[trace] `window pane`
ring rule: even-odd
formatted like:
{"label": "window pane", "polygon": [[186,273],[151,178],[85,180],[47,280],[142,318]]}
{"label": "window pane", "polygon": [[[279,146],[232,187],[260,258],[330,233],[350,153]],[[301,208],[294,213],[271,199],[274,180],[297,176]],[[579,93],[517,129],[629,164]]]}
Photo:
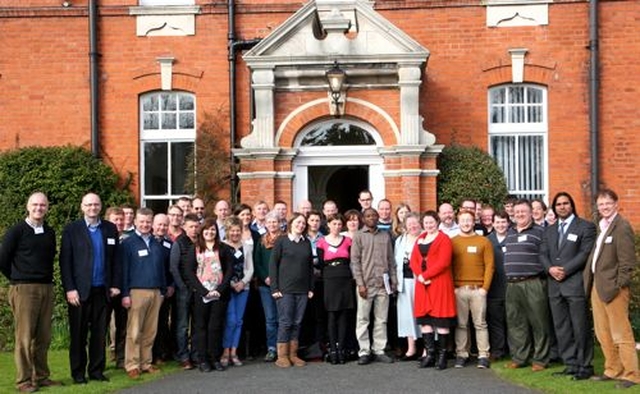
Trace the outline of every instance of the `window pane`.
{"label": "window pane", "polygon": [[530,103],[542,103],[542,90],[540,89],[529,87],[527,90],[527,102]]}
{"label": "window pane", "polygon": [[509,103],[524,103],[524,87],[512,86],[510,87],[509,88]]}
{"label": "window pane", "polygon": [[491,107],[491,123],[505,123],[505,107],[500,105],[495,105]]}
{"label": "window pane", "polygon": [[524,123],[525,121],[525,107],[523,106],[517,105],[519,106],[511,106],[509,109],[509,123]]}
{"label": "window pane", "polygon": [[143,129],[148,130],[155,130],[159,128],[159,117],[157,113],[144,113],[143,116]]}
{"label": "window pane", "polygon": [[171,143],[171,154],[172,158],[171,165],[171,171],[172,187],[171,194],[191,194],[193,191],[193,185],[187,185],[186,182],[188,178],[187,173],[189,167],[188,160],[190,158],[193,151],[194,144],[191,142],[186,142],[182,143]]}
{"label": "window pane", "polygon": [[334,146],[357,145],[375,145],[375,141],[369,133],[361,127],[347,123],[336,122],[321,125],[315,129],[307,133],[301,143],[301,146]]}
{"label": "window pane", "polygon": [[490,94],[491,98],[491,103],[500,104],[504,104],[505,102],[505,97],[506,89],[504,88],[497,88],[492,90]]}
{"label": "window pane", "polygon": [[180,110],[194,110],[194,102],[193,97],[189,95],[181,94],[180,96],[179,94],[180,106],[179,104]]}
{"label": "window pane", "polygon": [[193,129],[194,127],[194,113],[190,112],[186,112],[188,113],[180,113],[179,118],[180,123],[179,126],[180,129]]}
{"label": "window pane", "polygon": [[533,106],[529,106],[527,109],[528,122],[531,123],[540,123],[543,121],[542,116],[542,106],[535,105]]}
{"label": "window pane", "polygon": [[144,174],[145,184],[144,191],[145,195],[166,195],[167,193],[168,182],[167,175],[167,143],[144,143]]}
{"label": "window pane", "polygon": [[163,113],[162,116],[162,129],[166,130],[167,129],[176,129],[176,114],[174,113]]}
{"label": "window pane", "polygon": [[158,109],[158,99],[157,95],[151,95],[144,98],[143,99],[143,111],[157,111]]}
{"label": "window pane", "polygon": [[169,206],[169,200],[145,200],[144,204],[146,205],[144,206],[153,210],[154,214],[167,212],[167,210]]}
{"label": "window pane", "polygon": [[490,139],[490,150],[492,155],[503,172],[507,181],[508,190],[513,190],[517,188],[517,162],[515,159],[517,154],[515,142],[516,138],[513,136],[492,136]]}
{"label": "window pane", "polygon": [[174,94],[163,94],[161,95],[162,109],[164,111],[175,111],[177,107],[176,106],[176,95]]}

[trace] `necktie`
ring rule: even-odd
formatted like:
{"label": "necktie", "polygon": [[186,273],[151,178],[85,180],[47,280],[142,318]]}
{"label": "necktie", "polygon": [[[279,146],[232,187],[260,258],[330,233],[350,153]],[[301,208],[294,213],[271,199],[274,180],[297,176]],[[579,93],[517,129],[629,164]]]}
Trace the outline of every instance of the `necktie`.
{"label": "necktie", "polygon": [[563,222],[559,223],[558,245],[559,248],[561,246],[564,239],[566,222]]}

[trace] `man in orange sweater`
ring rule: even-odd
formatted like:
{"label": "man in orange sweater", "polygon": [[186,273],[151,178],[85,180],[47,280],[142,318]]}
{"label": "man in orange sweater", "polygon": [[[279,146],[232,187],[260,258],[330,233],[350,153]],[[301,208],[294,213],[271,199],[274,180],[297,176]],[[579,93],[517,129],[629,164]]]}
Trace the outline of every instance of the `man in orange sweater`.
{"label": "man in orange sweater", "polygon": [[469,360],[469,349],[468,322],[470,312],[474,326],[479,354],[477,367],[483,369],[489,368],[489,338],[486,320],[486,298],[494,272],[494,257],[492,244],[488,239],[475,233],[475,217],[473,212],[466,210],[461,210],[457,215],[460,234],[452,239],[453,250],[452,265],[455,289],[458,324],[455,334],[456,350],[456,368],[463,368]]}

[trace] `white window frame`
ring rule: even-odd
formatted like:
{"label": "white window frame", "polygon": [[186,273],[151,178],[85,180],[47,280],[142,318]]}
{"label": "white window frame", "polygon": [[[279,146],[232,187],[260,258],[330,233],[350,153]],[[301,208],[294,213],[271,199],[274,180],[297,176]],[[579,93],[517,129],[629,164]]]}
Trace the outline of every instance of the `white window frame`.
{"label": "white window frame", "polygon": [[[548,129],[548,94],[547,89],[544,85],[528,84],[505,84],[490,88],[487,93],[488,123],[488,148],[490,153],[493,153],[491,137],[501,136],[508,137],[515,137],[516,141],[515,148],[517,152],[513,155],[517,158],[520,157],[518,138],[526,136],[538,136],[542,137],[542,151],[543,161],[542,165],[543,183],[543,189],[528,190],[523,188],[510,189],[509,184],[522,185],[520,177],[520,160],[516,160],[513,183],[508,181],[509,174],[505,173],[507,184],[509,194],[534,198],[538,197],[548,201],[549,179]],[[536,89],[540,90],[542,94],[541,110],[542,122],[526,122],[518,123],[510,122],[508,117],[510,104],[508,97],[509,87],[523,87],[526,89]],[[492,109],[495,104],[491,101],[492,92],[503,88],[505,92],[506,121],[502,123],[492,123]],[[525,101],[525,115],[528,102]],[[527,95],[525,90],[524,96],[526,100]]]}
{"label": "white window frame", "polygon": [[[169,205],[186,194],[172,194],[173,187],[171,176],[173,169],[173,160],[171,160],[171,144],[178,143],[192,143],[195,149],[197,121],[197,105],[196,96],[188,92],[175,90],[173,91],[153,91],[139,96],[139,119],[140,141],[139,147],[140,151],[140,175],[139,177],[141,206],[146,206],[148,201],[156,201],[169,200]],[[179,105],[177,102],[176,115],[176,129],[162,129],[161,115],[159,120],[160,129],[144,129],[144,116],[145,112],[143,106],[143,101],[147,98],[155,95],[160,96],[164,94],[183,95],[190,95],[193,100],[193,110],[184,111],[179,109]],[[145,143],[165,143],[168,145],[167,154],[167,193],[163,195],[146,195],[145,190],[146,185],[145,178]],[[185,129],[179,129],[179,112],[193,112],[193,128]],[[161,114],[163,111],[159,107],[158,111],[152,111]]]}

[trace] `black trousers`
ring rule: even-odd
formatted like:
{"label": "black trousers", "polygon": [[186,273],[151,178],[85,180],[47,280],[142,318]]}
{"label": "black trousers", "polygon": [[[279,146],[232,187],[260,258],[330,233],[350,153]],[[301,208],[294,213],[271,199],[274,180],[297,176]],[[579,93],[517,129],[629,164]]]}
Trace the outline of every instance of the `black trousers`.
{"label": "black trousers", "polygon": [[226,300],[217,300],[206,303],[203,302],[202,297],[195,295],[193,320],[194,324],[194,332],[192,338],[193,345],[195,348],[199,363],[206,362],[214,362],[219,361],[222,354],[222,346],[223,332],[225,321],[227,304]]}
{"label": "black trousers", "polygon": [[169,319],[171,311],[171,305],[172,303],[171,298],[164,298],[163,302],[160,309],[158,317],[158,324],[156,336],[153,347],[153,361],[161,360],[165,361],[170,360],[174,352],[175,346],[175,336],[171,335],[171,330],[169,324]]}
{"label": "black trousers", "polygon": [[585,296],[565,296],[559,295],[549,298],[553,318],[554,330],[557,340],[559,355],[562,359],[566,367],[577,372],[584,372],[593,373],[592,361],[593,359],[593,335],[592,337],[593,326],[591,320],[591,314],[588,308],[588,303]]}
{"label": "black trousers", "polygon": [[486,318],[488,326],[491,355],[497,359],[505,357],[509,354],[507,339],[506,314],[505,299],[487,298],[487,307]]}
{"label": "black trousers", "polygon": [[111,298],[109,305],[108,303],[109,309],[107,315],[107,324],[109,324],[112,312],[115,320],[115,342],[116,364],[124,368],[125,351],[128,311],[122,305],[122,298],[120,294],[118,296]]}
{"label": "black trousers", "polygon": [[[70,334],[70,346],[69,351],[70,367],[72,378],[79,379],[85,377],[85,372],[88,372],[89,377],[98,377],[104,372],[106,360],[105,351],[107,324],[107,296],[105,287],[96,287],[91,290],[89,297],[78,306],[68,305],[68,311]],[[87,339],[89,335],[89,342],[88,367],[87,364]]]}

